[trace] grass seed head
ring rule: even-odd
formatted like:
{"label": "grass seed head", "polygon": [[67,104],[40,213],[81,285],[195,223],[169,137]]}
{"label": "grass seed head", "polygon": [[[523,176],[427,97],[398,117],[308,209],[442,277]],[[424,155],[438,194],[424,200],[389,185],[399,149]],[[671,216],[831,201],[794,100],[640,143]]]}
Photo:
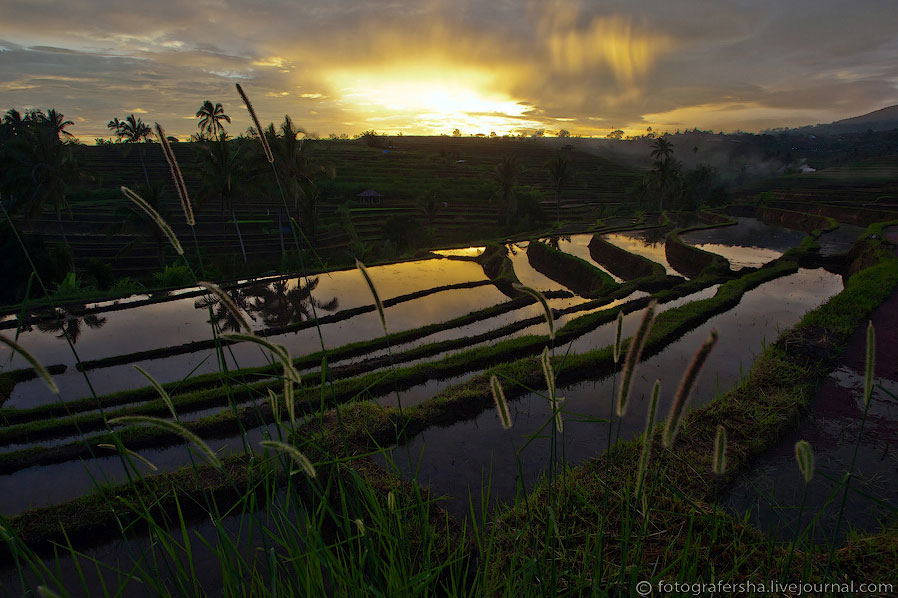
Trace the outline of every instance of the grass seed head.
{"label": "grass seed head", "polygon": [[382,325],[385,334],[388,334],[387,329],[383,305],[381,300],[367,269],[362,262],[356,259],[356,266],[362,274],[365,281],[375,301],[376,306]]}
{"label": "grass seed head", "polygon": [[191,204],[183,178],[176,159],[164,131],[159,123],[155,123],[155,127],[158,138],[159,137],[163,153],[169,166],[172,179],[180,199],[186,222],[189,226],[195,226],[195,219]]}
{"label": "grass seed head", "polygon": [[865,380],[864,400],[866,409],[872,397],[873,385],[875,377],[874,373],[875,363],[875,330],[871,320],[868,324],[867,334],[866,355]]}
{"label": "grass seed head", "polygon": [[699,374],[711,351],[718,339],[718,334],[716,330],[712,330],[709,336],[703,343],[694,356],[682,378],[669,413],[663,437],[663,443],[665,447],[670,447],[674,441],[684,415],[686,405]]}
{"label": "grass seed head", "polygon": [[655,416],[660,393],[661,381],[656,379],[653,388],[651,397],[649,410],[647,416],[643,440],[643,444],[638,465],[635,494],[637,498],[640,496],[644,482],[651,448]]}
{"label": "grass seed head", "polygon": [[544,295],[535,289],[517,283],[513,283],[513,288],[521,292],[523,292],[532,296],[539,302],[543,309],[545,318],[549,328],[549,334],[550,340],[554,340],[555,336],[554,319],[552,312]]}
{"label": "grass seed head", "polygon": [[616,319],[616,330],[615,341],[613,347],[613,359],[615,364],[619,363],[621,354],[622,332],[623,314],[623,310],[619,310]]}
{"label": "grass seed head", "polygon": [[274,162],[274,157],[263,129],[261,126],[251,102],[243,90],[239,83],[237,83],[236,88],[250,115],[253,122],[267,160],[270,164]]}
{"label": "grass seed head", "polygon": [[496,376],[492,375],[490,379],[490,386],[501,424],[504,429],[510,429],[512,426],[512,422],[506,399],[501,384]]}
{"label": "grass seed head", "polygon": [[47,369],[43,365],[18,343],[0,334],[0,343],[9,347],[13,352],[18,353],[30,364],[35,371],[44,381],[53,393],[59,395],[59,390],[55,382]]}
{"label": "grass seed head", "polygon": [[222,289],[214,283],[205,281],[201,281],[196,284],[203,287],[215,295],[240,325],[250,335],[254,334],[251,325],[243,312],[238,307],[231,297]]}
{"label": "grass seed head", "polygon": [[723,425],[718,425],[717,427],[712,458],[712,470],[714,474],[719,475],[725,474],[727,465],[727,457],[726,453],[727,447],[727,435],[726,430]]}
{"label": "grass seed head", "polygon": [[284,442],[273,440],[266,440],[259,443],[264,447],[271,448],[286,454],[292,459],[309,478],[316,478],[317,474],[315,467],[307,457],[293,445]]}
{"label": "grass seed head", "polygon": [[806,483],[810,482],[814,473],[814,455],[810,444],[806,440],[801,440],[795,443],[795,451],[796,459],[800,472]]}
{"label": "grass seed head", "polygon": [[183,255],[184,251],[177,237],[174,232],[165,220],[142,198],[132,190],[125,186],[119,188],[125,196],[147,214],[154,222],[167,238],[178,255]]}
{"label": "grass seed head", "polygon": [[627,355],[623,367],[620,387],[616,407],[616,414],[621,417],[625,415],[629,397],[630,389],[634,374],[652,325],[657,307],[657,301],[652,301],[645,310],[640,325],[635,334],[631,339]]}

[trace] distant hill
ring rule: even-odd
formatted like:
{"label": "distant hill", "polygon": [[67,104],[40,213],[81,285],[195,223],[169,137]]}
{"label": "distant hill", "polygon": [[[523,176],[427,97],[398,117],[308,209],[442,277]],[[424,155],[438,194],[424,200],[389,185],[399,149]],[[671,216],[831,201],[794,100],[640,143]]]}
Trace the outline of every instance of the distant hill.
{"label": "distant hill", "polygon": [[827,124],[822,124],[792,129],[819,135],[825,135],[862,132],[869,130],[878,131],[885,131],[898,128],[898,105],[893,105],[866,114],[837,121]]}

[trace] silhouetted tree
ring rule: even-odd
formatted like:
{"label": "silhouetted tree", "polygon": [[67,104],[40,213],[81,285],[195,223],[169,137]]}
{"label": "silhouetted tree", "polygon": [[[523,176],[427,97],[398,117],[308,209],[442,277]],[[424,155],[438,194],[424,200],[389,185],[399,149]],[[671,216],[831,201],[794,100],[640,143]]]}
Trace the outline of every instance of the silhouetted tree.
{"label": "silhouetted tree", "polygon": [[196,117],[200,119],[198,123],[198,129],[213,139],[226,132],[221,122],[223,120],[231,124],[231,118],[224,112],[223,105],[220,103],[213,104],[210,100],[205,100],[201,107],[196,113]]}

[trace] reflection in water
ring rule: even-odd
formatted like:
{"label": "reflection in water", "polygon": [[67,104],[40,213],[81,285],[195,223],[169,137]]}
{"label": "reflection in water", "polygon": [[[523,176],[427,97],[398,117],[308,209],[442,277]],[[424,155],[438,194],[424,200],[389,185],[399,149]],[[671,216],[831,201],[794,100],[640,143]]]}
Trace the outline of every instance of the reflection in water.
{"label": "reflection in water", "polygon": [[[226,291],[239,309],[255,322],[257,313],[266,327],[281,327],[315,318],[314,309],[333,312],[338,308],[338,300],[335,296],[330,301],[322,302],[314,298],[311,294],[319,284],[319,277],[313,277],[303,282],[298,279],[280,280],[267,284],[254,285]],[[237,317],[214,297],[205,297],[194,304],[197,309],[205,309],[214,305],[213,322],[220,326],[222,330],[240,331],[241,325]]]}
{"label": "reflection in water", "polygon": [[805,233],[780,226],[767,224],[755,218],[738,217],[736,225],[694,231],[681,235],[682,240],[703,250],[723,256],[729,261],[733,270],[739,270],[745,267],[759,267],[777,258],[787,250],[801,243]]}
{"label": "reflection in water", "polygon": [[549,237],[541,239],[540,240],[548,245],[554,249],[560,250],[560,242],[570,242],[572,236],[568,235],[554,235]]}
{"label": "reflection in water", "polygon": [[[82,332],[82,324],[91,329],[100,329],[106,322],[106,318],[97,316],[93,314],[83,315],[79,315],[67,312],[61,309],[57,309],[55,313],[48,314],[37,321],[36,326],[41,332],[52,333],[58,333],[56,338],[65,339],[67,335],[72,343],[76,343]],[[22,332],[31,330],[30,325],[22,328]]]}
{"label": "reflection in water", "polygon": [[664,229],[651,229],[645,230],[608,234],[602,235],[602,239],[609,243],[636,255],[640,256],[664,266],[668,274],[678,275],[679,274],[668,262],[666,255],[665,242],[668,230]]}

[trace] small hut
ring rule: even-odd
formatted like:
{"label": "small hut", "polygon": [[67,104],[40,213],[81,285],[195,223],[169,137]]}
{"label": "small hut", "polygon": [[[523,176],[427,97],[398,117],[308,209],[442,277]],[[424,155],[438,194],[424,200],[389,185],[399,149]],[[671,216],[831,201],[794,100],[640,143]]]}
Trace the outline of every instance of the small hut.
{"label": "small hut", "polygon": [[360,202],[364,204],[371,205],[377,205],[381,203],[383,195],[374,190],[368,189],[358,194],[357,196]]}

